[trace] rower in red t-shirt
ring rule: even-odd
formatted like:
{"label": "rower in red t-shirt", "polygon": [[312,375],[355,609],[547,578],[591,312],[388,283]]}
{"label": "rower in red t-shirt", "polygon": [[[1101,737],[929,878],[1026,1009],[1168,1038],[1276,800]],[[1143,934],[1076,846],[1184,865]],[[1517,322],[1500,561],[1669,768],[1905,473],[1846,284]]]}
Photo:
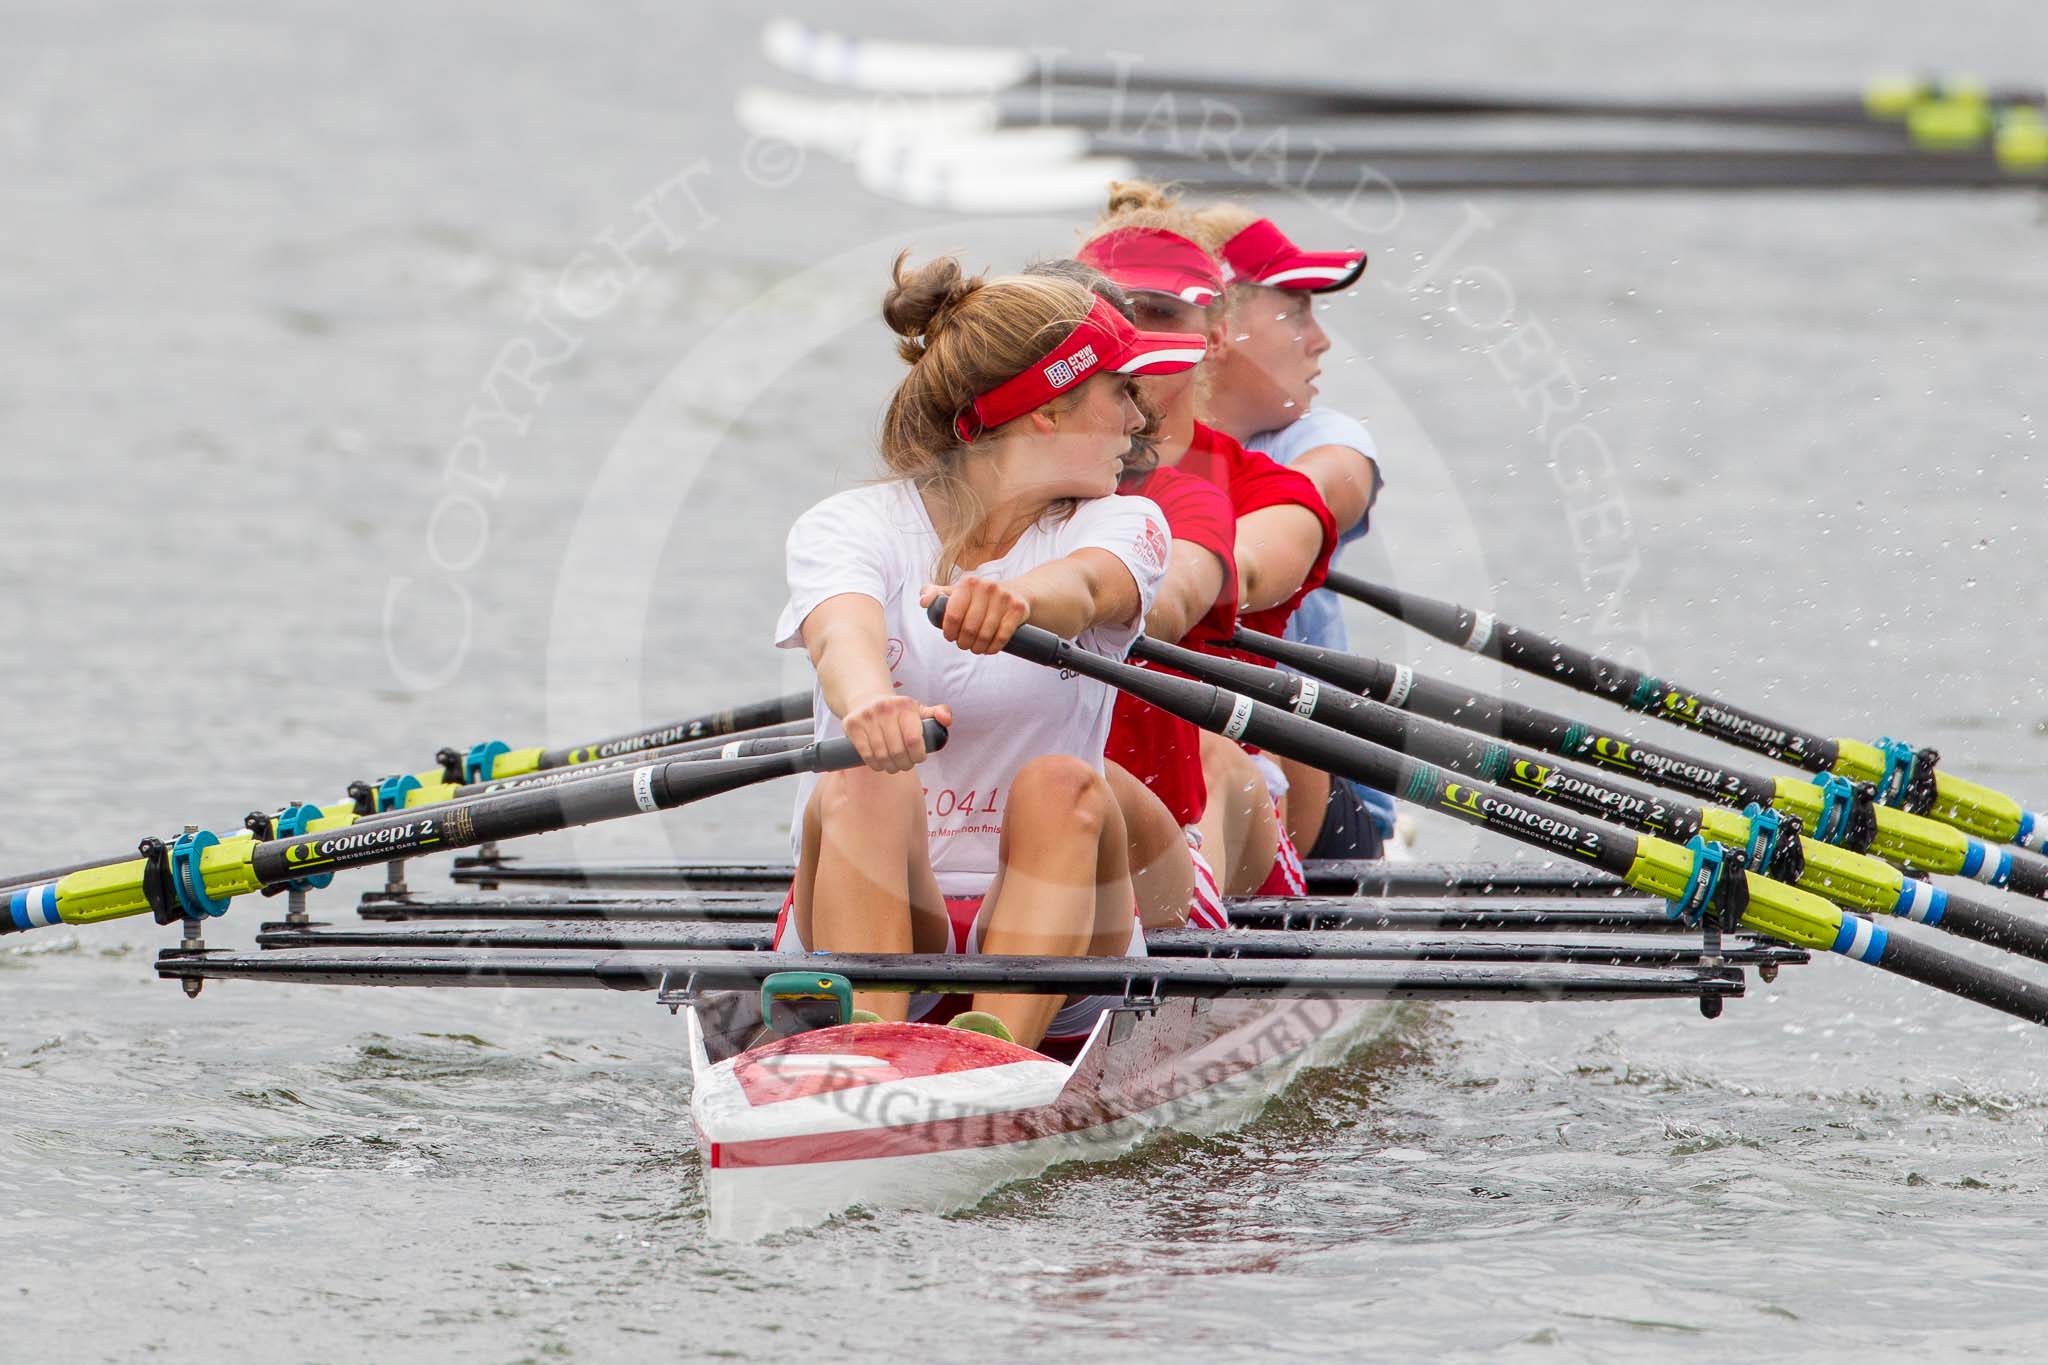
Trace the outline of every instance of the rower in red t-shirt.
{"label": "rower in red t-shirt", "polygon": [[[1154,637],[1197,647],[1229,640],[1235,616],[1234,515],[1229,499],[1217,485],[1170,466],[1127,474],[1120,491],[1150,498],[1165,516],[1172,544],[1167,576],[1146,619],[1146,632]],[[1118,694],[1105,755],[1157,796],[1187,836],[1197,886],[1188,921],[1193,927],[1228,927],[1216,876],[1200,850],[1199,824],[1207,804],[1207,785],[1202,763],[1202,731],[1191,723],[1128,694]]]}
{"label": "rower in red t-shirt", "polygon": [[[1142,395],[1160,418],[1154,444],[1159,464],[1196,477],[1224,492],[1231,502],[1235,606],[1249,624],[1278,631],[1301,599],[1321,582],[1336,540],[1334,522],[1311,481],[1195,422],[1196,372],[1139,383]],[[1286,790],[1278,767],[1206,732],[1199,739],[1208,797],[1199,823],[1204,845],[1229,894],[1300,894],[1305,890],[1299,859],[1274,815],[1274,804]],[[1134,205],[1113,193],[1111,215],[1077,255],[1126,289],[1139,318],[1168,317],[1190,330],[1214,331],[1221,323],[1210,307],[1222,299],[1222,273],[1214,258],[1174,227],[1176,210],[1156,204]],[[1191,641],[1192,646],[1226,653],[1218,636]]]}

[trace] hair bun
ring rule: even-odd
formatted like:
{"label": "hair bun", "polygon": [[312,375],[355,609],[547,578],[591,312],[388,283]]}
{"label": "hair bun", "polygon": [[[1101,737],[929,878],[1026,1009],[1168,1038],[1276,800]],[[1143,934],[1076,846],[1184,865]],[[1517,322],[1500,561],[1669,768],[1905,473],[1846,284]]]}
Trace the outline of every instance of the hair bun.
{"label": "hair bun", "polygon": [[940,257],[914,270],[906,271],[905,265],[909,252],[900,253],[892,269],[892,284],[882,300],[882,315],[886,324],[901,338],[897,350],[905,361],[915,363],[923,353],[927,339],[944,329],[949,314],[984,284],[982,276],[965,277],[956,257]]}
{"label": "hair bun", "polygon": [[1112,181],[1109,186],[1109,196],[1105,212],[1105,218],[1135,211],[1168,211],[1178,205],[1178,195],[1170,188],[1151,181],[1139,180]]}

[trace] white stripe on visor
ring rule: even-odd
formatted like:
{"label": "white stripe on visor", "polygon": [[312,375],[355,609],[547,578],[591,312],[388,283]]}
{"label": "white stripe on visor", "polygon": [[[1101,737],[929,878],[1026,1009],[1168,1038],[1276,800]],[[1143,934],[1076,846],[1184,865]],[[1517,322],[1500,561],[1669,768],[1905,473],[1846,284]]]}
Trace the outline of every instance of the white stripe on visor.
{"label": "white stripe on visor", "polygon": [[1302,267],[1261,277],[1253,282],[1269,287],[1278,287],[1297,281],[1304,281],[1328,283],[1340,280],[1353,273],[1357,268],[1355,264],[1343,267]]}
{"label": "white stripe on visor", "polygon": [[1115,369],[1115,373],[1142,374],[1148,372],[1148,367],[1167,365],[1177,368],[1187,368],[1200,363],[1205,353],[1205,347],[1157,349],[1135,353]]}

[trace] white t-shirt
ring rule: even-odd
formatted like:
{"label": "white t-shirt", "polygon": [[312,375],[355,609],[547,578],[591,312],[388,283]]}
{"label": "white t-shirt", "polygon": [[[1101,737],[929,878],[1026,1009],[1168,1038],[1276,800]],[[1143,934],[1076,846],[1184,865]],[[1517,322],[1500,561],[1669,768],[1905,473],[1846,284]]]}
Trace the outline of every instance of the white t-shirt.
{"label": "white t-shirt", "polygon": [[[898,690],[925,704],[950,704],[955,722],[946,747],[922,764],[933,870],[945,895],[980,895],[996,872],[1005,794],[1019,768],[1040,756],[1072,755],[1100,770],[1115,694],[1110,687],[1007,655],[976,656],[947,641],[917,601],[932,577],[941,543],[918,492],[906,479],[843,491],[809,509],[792,527],[785,547],[790,598],[776,626],[778,647],[801,647],[801,626],[812,610],[829,597],[853,592],[883,605],[889,670]],[[1115,495],[1082,502],[1065,521],[1046,520],[1028,529],[1005,557],[970,569],[975,576],[1007,580],[1085,548],[1106,549],[1127,566],[1138,586],[1140,606],[1128,624],[1095,627],[1078,638],[1081,645],[1120,660],[1139,631],[1165,570],[1170,547],[1164,516],[1148,498]],[[824,740],[844,733],[814,686],[815,734]],[[801,778],[793,822],[793,849],[800,854],[804,809],[817,778]]]}

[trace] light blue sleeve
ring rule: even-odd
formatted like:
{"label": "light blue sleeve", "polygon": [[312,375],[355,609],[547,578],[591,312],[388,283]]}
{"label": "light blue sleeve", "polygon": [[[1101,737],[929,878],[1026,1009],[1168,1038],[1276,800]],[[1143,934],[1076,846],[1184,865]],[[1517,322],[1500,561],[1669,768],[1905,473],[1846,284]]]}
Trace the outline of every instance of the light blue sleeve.
{"label": "light blue sleeve", "polygon": [[1375,444],[1365,426],[1355,418],[1331,409],[1313,409],[1298,420],[1284,427],[1254,435],[1246,444],[1248,448],[1266,453],[1278,463],[1291,464],[1307,451],[1328,445],[1346,446],[1355,450],[1379,463]]}

